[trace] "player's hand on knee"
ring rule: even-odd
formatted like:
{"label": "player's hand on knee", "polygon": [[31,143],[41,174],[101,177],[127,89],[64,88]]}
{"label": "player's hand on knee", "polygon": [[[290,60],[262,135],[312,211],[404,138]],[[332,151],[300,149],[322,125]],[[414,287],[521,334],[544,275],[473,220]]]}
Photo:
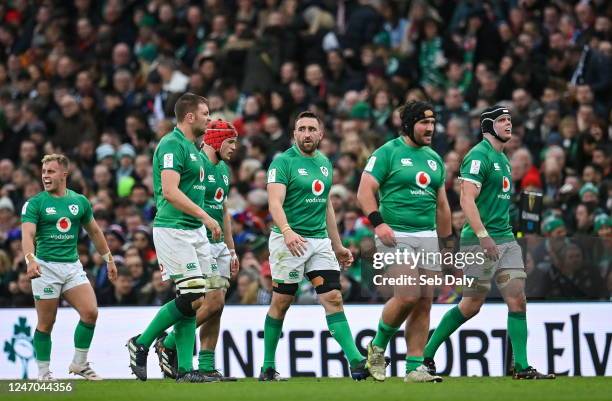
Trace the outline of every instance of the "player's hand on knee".
{"label": "player's hand on knee", "polygon": [[34,279],[41,276],[41,272],[40,267],[36,261],[32,260],[27,266],[27,270],[26,273],[28,278],[30,279]]}
{"label": "player's hand on knee", "polygon": [[342,247],[335,251],[335,253],[336,257],[340,265],[344,268],[348,268],[353,262],[353,257],[352,252],[348,249],[344,247]]}
{"label": "player's hand on knee", "polygon": [[306,241],[303,237],[296,233],[292,230],[289,230],[284,233],[284,240],[285,244],[290,251],[293,256],[301,256],[305,253],[306,249]]}
{"label": "player's hand on knee", "polygon": [[113,283],[114,283],[117,278],[117,268],[113,259],[111,261],[107,263],[107,275],[109,280]]}
{"label": "player's hand on knee", "polygon": [[217,241],[221,238],[221,234],[222,234],[221,228],[217,221],[209,216],[207,216],[204,220],[203,222],[207,229],[211,232],[212,238],[213,240]]}
{"label": "player's hand on knee", "polygon": [[493,261],[497,261],[499,258],[499,252],[496,244],[494,240],[490,237],[485,237],[480,239],[480,244],[487,258]]}
{"label": "player's hand on knee", "polygon": [[379,225],[375,228],[375,232],[376,236],[380,239],[383,244],[390,247],[396,247],[396,241],[395,236],[392,229],[386,224],[384,223]]}

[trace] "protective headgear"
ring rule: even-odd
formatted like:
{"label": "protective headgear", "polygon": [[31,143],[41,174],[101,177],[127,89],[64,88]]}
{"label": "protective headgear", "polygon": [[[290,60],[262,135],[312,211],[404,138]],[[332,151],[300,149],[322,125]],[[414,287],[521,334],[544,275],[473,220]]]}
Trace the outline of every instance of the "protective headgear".
{"label": "protective headgear", "polygon": [[215,151],[218,159],[221,160],[220,153],[219,153],[223,142],[227,139],[237,137],[238,135],[236,130],[232,124],[228,122],[221,119],[219,119],[210,123],[207,128],[205,132],[203,142],[208,145],[212,147]]}
{"label": "protective headgear", "polygon": [[482,133],[489,133],[495,137],[502,142],[506,142],[510,139],[502,139],[494,129],[494,122],[499,118],[503,116],[511,116],[508,108],[497,105],[485,109],[480,117],[480,121],[481,129]]}
{"label": "protective headgear", "polygon": [[402,132],[409,137],[413,142],[418,143],[415,138],[414,131],[414,125],[420,120],[428,118],[437,118],[433,107],[430,103],[422,101],[413,101],[406,104],[402,109],[400,113],[400,117],[402,122]]}

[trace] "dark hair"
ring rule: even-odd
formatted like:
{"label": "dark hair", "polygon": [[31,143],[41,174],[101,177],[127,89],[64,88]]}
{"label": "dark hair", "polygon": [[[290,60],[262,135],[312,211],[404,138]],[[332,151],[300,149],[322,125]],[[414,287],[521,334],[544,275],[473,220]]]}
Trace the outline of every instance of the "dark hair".
{"label": "dark hair", "polygon": [[187,92],[180,97],[177,101],[174,108],[174,112],[177,120],[177,122],[182,122],[188,113],[194,113],[197,109],[200,104],[204,104],[208,105],[207,99],[201,96],[197,95],[193,93]]}
{"label": "dark hair", "polygon": [[316,119],[318,123],[320,128],[322,128],[322,122],[318,115],[316,113],[309,111],[304,111],[299,113],[295,120],[296,125],[298,121],[303,118],[312,118]]}
{"label": "dark hair", "polygon": [[591,163],[589,163],[584,166],[583,171],[588,167],[589,167],[593,168],[595,172],[601,175],[603,175],[604,172],[601,166]]}
{"label": "dark hair", "polygon": [[137,189],[144,189],[147,194],[149,193],[149,190],[147,186],[141,183],[135,183],[132,187],[131,193],[132,193]]}

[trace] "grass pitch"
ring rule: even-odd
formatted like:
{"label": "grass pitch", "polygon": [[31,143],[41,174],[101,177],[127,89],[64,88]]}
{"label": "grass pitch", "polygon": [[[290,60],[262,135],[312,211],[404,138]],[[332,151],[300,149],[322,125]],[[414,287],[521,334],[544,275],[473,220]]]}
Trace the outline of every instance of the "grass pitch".
{"label": "grass pitch", "polygon": [[364,382],[354,382],[347,378],[294,378],[287,382],[269,383],[261,383],[253,379],[245,379],[232,383],[178,384],[170,380],[153,380],[145,382],[135,380],[107,380],[100,382],[71,381],[74,387],[71,393],[8,393],[8,381],[0,381],[0,398],[7,401],[16,400],[36,400],[43,399],[56,400],[95,401],[150,400],[154,401],[171,400],[232,400],[247,401],[251,400],[280,401],[348,401],[365,400],[376,401],[391,400],[454,401],[516,400],[520,401],[609,400],[612,389],[612,377],[563,377],[550,381],[515,381],[508,377],[502,378],[479,377],[461,378],[447,378],[441,383],[406,384],[399,378],[391,378],[383,383],[378,383],[370,379]]}

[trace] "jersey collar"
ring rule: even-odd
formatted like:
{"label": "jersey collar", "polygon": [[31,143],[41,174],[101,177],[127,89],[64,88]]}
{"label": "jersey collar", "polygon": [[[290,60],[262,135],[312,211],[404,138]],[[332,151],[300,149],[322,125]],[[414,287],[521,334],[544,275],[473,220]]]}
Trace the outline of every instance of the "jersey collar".
{"label": "jersey collar", "polygon": [[182,139],[186,140],[186,138],[184,134],[178,127],[179,126],[175,126],[173,132],[180,136]]}
{"label": "jersey collar", "polygon": [[407,143],[403,137],[401,136],[400,136],[396,139],[402,143],[402,145],[409,149],[417,151],[422,151],[427,146],[413,146]]}

